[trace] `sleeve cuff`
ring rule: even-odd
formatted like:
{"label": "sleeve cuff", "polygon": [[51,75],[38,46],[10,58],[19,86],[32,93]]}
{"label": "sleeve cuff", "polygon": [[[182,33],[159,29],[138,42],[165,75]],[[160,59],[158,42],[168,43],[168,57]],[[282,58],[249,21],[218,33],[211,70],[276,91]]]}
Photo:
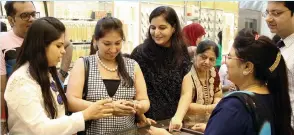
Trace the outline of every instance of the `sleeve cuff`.
{"label": "sleeve cuff", "polygon": [[82,112],[75,112],[77,113],[73,113],[72,116],[72,120],[75,124],[74,125],[74,129],[78,131],[82,131],[85,130],[85,122]]}

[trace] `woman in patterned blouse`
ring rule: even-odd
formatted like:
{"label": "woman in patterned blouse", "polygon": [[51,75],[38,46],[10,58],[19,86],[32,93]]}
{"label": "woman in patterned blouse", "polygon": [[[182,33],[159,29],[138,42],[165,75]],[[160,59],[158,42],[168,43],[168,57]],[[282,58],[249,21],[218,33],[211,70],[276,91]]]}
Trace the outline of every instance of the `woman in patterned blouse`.
{"label": "woman in patterned blouse", "polygon": [[[136,61],[132,59],[123,56],[121,52],[122,44],[125,39],[123,31],[123,27],[122,23],[119,19],[111,17],[104,17],[97,22],[93,39],[93,44],[97,51],[96,54],[77,60],[71,72],[70,79],[69,79],[67,96],[69,103],[69,110],[74,112],[86,109],[89,106],[97,100],[111,98],[114,111],[112,112],[113,116],[88,122],[86,129],[86,135],[106,135],[136,126],[135,123],[135,114],[139,115],[144,113],[148,110],[150,105],[147,93],[145,81],[140,67]],[[84,60],[89,60],[89,73],[86,79],[85,76]],[[84,82],[88,86],[86,97],[82,97],[84,89]],[[85,82],[87,78],[88,82]]]}
{"label": "woman in patterned blouse", "polygon": [[216,70],[214,67],[215,60],[219,53],[218,48],[215,42],[208,40],[200,42],[194,55],[193,62],[194,63],[190,71],[192,76],[193,94],[193,98],[192,102],[189,107],[187,114],[184,119],[184,127],[192,128],[196,123],[207,123],[211,113],[217,104],[220,100],[222,95],[220,84],[220,80]]}

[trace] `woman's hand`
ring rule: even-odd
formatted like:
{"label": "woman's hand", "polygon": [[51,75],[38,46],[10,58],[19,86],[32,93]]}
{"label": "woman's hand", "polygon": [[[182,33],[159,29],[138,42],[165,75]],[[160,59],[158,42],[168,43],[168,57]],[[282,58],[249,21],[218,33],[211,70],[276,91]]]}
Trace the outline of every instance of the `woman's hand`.
{"label": "woman's hand", "polygon": [[127,116],[134,115],[136,112],[135,108],[134,107],[134,106],[131,101],[121,100],[117,100],[119,101],[113,101],[114,115],[119,117],[123,116]]}
{"label": "woman's hand", "polygon": [[121,103],[127,106],[133,107],[136,112],[138,112],[138,110],[142,109],[142,105],[140,104],[139,103],[137,100],[133,100],[129,101],[124,101]]}
{"label": "woman's hand", "polygon": [[110,103],[113,101],[110,99],[107,99],[103,100],[99,100],[95,102],[86,109],[83,111],[82,112],[84,116],[84,119],[87,120],[98,119],[112,116],[114,111],[113,107]]}
{"label": "woman's hand", "polygon": [[138,124],[137,122],[137,126],[139,127],[143,127],[149,125],[157,124],[155,120],[149,118],[145,118],[147,117],[143,114],[137,114],[137,115],[139,122]]}
{"label": "woman's hand", "polygon": [[205,123],[198,123],[194,125],[191,129],[196,131],[203,132],[205,131],[206,125]]}
{"label": "woman's hand", "polygon": [[180,130],[182,127],[182,120],[176,117],[173,117],[170,122],[169,129],[170,132],[175,131],[173,130],[179,131],[180,131]]}
{"label": "woman's hand", "polygon": [[152,135],[171,135],[167,130],[160,128],[158,128],[151,126],[149,130],[148,131],[149,134]]}

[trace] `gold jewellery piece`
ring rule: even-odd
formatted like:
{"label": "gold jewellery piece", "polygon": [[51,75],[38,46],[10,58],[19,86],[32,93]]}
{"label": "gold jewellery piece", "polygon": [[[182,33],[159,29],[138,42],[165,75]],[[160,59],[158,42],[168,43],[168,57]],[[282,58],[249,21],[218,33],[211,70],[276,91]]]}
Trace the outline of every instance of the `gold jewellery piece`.
{"label": "gold jewellery piece", "polygon": [[281,58],[281,54],[282,53],[278,52],[276,59],[272,66],[269,68],[270,72],[272,72],[276,69],[279,64]]}

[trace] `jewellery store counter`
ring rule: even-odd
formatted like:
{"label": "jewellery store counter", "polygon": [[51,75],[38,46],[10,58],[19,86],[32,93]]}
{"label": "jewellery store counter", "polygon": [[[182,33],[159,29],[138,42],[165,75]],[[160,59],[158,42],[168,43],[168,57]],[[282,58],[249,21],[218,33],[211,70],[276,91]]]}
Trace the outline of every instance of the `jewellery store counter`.
{"label": "jewellery store counter", "polygon": [[[126,129],[122,131],[118,132],[120,133],[115,133],[115,135],[149,135],[147,131],[149,128],[149,126],[145,126],[147,127],[142,127],[140,128],[136,127],[128,129]],[[183,128],[182,127],[181,131],[174,132],[170,132],[171,134],[176,135],[203,135],[203,133],[189,129]],[[168,130],[169,125],[170,121],[171,120],[163,120],[161,121],[157,121],[157,124],[156,125],[152,125],[152,126],[160,128],[163,128]]]}

